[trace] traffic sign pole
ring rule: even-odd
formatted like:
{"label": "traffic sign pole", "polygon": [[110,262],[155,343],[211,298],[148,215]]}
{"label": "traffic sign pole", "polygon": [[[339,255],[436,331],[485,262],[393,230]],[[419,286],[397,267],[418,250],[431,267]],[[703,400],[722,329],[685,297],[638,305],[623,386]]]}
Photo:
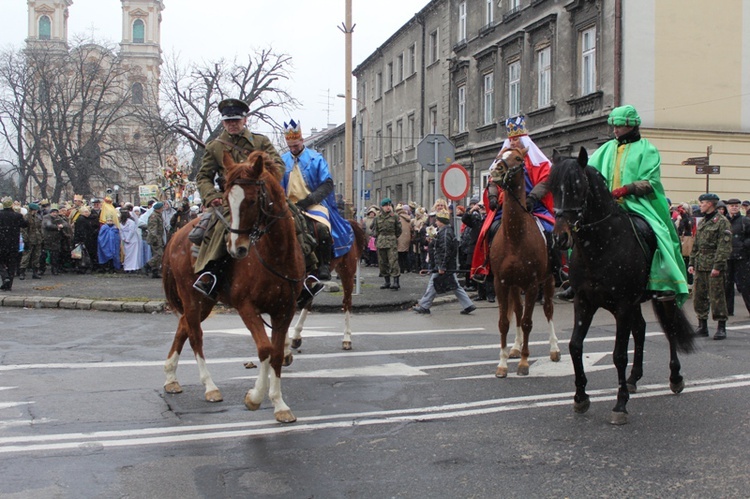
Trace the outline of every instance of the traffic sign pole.
{"label": "traffic sign pole", "polygon": [[437,202],[438,196],[439,163],[439,159],[438,146],[439,142],[436,138],[434,141],[434,157],[435,175],[434,180],[435,178],[434,185],[434,200],[433,204]]}

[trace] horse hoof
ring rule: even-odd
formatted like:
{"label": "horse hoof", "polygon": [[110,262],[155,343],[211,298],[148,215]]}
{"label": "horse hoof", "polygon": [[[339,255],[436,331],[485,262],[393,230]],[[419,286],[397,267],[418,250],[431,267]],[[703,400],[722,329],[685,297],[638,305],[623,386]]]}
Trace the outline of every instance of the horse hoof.
{"label": "horse hoof", "polygon": [[523,366],[519,364],[518,368],[517,369],[517,375],[522,376],[527,376],[529,373],[529,367],[530,366],[526,365]]}
{"label": "horse hoof", "polygon": [[506,378],[508,370],[507,367],[498,367],[495,374],[496,378]]}
{"label": "horse hoof", "polygon": [[352,350],[352,342],[350,341],[343,341],[342,344],[342,350],[343,350],[347,351]]}
{"label": "horse hoof", "polygon": [[678,394],[682,392],[684,388],[685,384],[683,380],[682,380],[678,383],[674,383],[670,382],[670,387],[671,391],[675,394]]}
{"label": "horse hoof", "polygon": [[574,401],[574,409],[575,413],[582,414],[587,412],[590,406],[590,401],[591,400],[587,399],[585,401],[579,402]]}
{"label": "horse hoof", "polygon": [[164,387],[164,389],[166,393],[175,394],[182,393],[182,389],[180,384],[177,381],[166,384]]}
{"label": "horse hoof", "polygon": [[635,384],[627,383],[626,386],[629,394],[633,394],[637,393],[637,387]]}
{"label": "horse hoof", "polygon": [[617,412],[613,411],[611,414],[610,423],[613,425],[622,425],[627,424],[627,417],[628,417],[627,413],[623,412]]}
{"label": "horse hoof", "polygon": [[302,343],[302,339],[300,338],[296,338],[298,339],[292,339],[291,344],[291,348],[295,349],[299,349]]}
{"label": "horse hoof", "polygon": [[254,411],[259,409],[261,404],[253,402],[248,393],[248,395],[245,396],[244,403],[247,409],[251,411]]}
{"label": "horse hoof", "polygon": [[550,360],[553,362],[559,362],[561,359],[561,355],[560,351],[552,351],[554,352],[550,352]]}
{"label": "horse hoof", "polygon": [[278,422],[283,423],[294,423],[297,419],[291,411],[292,410],[283,410],[275,413],[275,418]]}
{"label": "horse hoof", "polygon": [[517,349],[511,349],[511,350],[509,354],[509,358],[513,358],[513,359],[522,357],[521,356],[521,352]]}
{"label": "horse hoof", "polygon": [[205,393],[205,400],[208,402],[222,402],[223,398],[220,391],[218,390],[213,390]]}
{"label": "horse hoof", "polygon": [[293,356],[294,355],[290,354],[286,356],[285,356],[283,360],[283,366],[286,367],[290,366],[292,364],[293,360]]}

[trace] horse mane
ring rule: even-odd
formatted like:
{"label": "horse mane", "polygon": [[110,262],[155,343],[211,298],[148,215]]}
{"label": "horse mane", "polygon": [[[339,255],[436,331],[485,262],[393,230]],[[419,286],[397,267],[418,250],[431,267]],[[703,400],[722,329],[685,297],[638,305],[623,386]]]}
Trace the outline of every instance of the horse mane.
{"label": "horse mane", "polygon": [[[234,165],[227,168],[225,165],[225,177],[226,185],[231,185],[239,179],[258,179],[266,175],[264,173],[270,173],[273,163],[269,155],[263,151],[252,151],[246,160],[240,163],[234,163]],[[255,166],[259,156],[262,158],[263,169],[260,175],[256,173]]]}
{"label": "horse mane", "polygon": [[617,204],[611,196],[605,180],[601,173],[593,167],[587,165],[588,157],[582,147],[582,153],[577,157],[561,157],[555,154],[548,181],[553,191],[555,199],[555,209],[581,208],[587,205],[585,197],[590,195],[595,202],[595,206],[589,205],[587,211],[591,211],[595,207],[599,214],[606,214],[620,211]]}

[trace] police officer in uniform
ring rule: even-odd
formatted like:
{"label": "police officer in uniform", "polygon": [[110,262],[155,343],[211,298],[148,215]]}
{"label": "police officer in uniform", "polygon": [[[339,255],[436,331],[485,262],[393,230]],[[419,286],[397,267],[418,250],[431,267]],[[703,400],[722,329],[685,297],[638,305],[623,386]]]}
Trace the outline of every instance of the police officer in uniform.
{"label": "police officer in uniform", "polygon": [[732,250],[732,234],[729,222],[717,209],[719,198],[716,194],[706,193],[699,196],[700,210],[704,216],[697,228],[696,240],[689,260],[688,273],[694,274],[693,295],[694,309],[699,321],[699,326],[695,333],[699,336],[708,336],[707,318],[710,308],[714,320],[718,321],[718,327],[712,339],[717,340],[726,339],[727,308],[725,290],[725,277],[728,259]]}
{"label": "police officer in uniform", "polygon": [[[284,174],[285,165],[272,143],[266,136],[250,132],[246,127],[249,106],[243,101],[236,99],[225,99],[219,103],[218,107],[224,129],[218,137],[207,144],[201,167],[196,177],[196,183],[206,210],[200,222],[189,237],[192,242],[200,246],[198,257],[194,269],[198,277],[193,287],[203,294],[214,299],[221,267],[221,261],[226,253],[224,238],[226,227],[215,220],[212,216],[215,209],[223,210],[224,215],[228,214],[229,208],[223,205],[223,153],[228,150],[235,162],[243,162],[253,151],[260,150],[269,155],[277,168],[274,173],[280,182]],[[209,230],[210,223],[214,225]],[[214,186],[218,184],[219,190]]]}
{"label": "police officer in uniform", "polygon": [[[400,268],[398,262],[397,240],[401,233],[402,227],[398,216],[396,216],[393,210],[392,202],[390,198],[384,198],[381,202],[381,211],[375,218],[373,225],[373,232],[376,238],[380,276],[385,278],[385,282],[380,289],[389,289],[398,290],[400,287],[399,279],[400,275]],[[393,277],[393,285],[391,285],[391,277]]]}

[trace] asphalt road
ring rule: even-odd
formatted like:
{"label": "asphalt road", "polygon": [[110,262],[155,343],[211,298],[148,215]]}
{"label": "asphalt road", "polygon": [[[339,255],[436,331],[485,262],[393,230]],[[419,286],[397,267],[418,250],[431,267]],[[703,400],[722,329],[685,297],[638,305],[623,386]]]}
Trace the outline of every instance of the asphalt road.
{"label": "asphalt road", "polygon": [[207,364],[225,399],[220,404],[205,403],[194,360],[187,346],[177,374],[186,391],[176,396],[163,393],[163,363],[177,323],[172,315],[13,308],[1,307],[0,370],[0,497],[66,498],[71,497],[300,497],[747,497],[750,484],[750,451],[746,435],[750,425],[750,317],[733,317],[727,341],[699,340],[699,352],[681,358],[687,386],[680,396],[668,391],[668,346],[645,307],[648,324],[644,377],[629,404],[629,424],[615,427],[607,422],[614,402],[616,377],[611,361],[614,327],[609,315],[597,315],[585,347],[592,407],[585,415],[572,413],[573,370],[567,352],[572,306],[558,303],[555,320],[563,356],[560,363],[549,362],[546,325],[537,309],[530,376],[516,376],[513,360],[507,380],[493,377],[498,357],[497,310],[486,303],[470,317],[458,315],[459,305],[446,302],[427,316],[406,312],[356,314],[352,319],[354,350],[340,350],[343,322],[341,314],[311,314],[301,349],[283,376],[283,396],[299,420],[287,426],[275,422],[268,399],[256,413],[243,407],[243,394],[254,384],[257,369],[245,369],[243,362],[257,359],[249,336],[234,313],[217,314],[205,321]]}

